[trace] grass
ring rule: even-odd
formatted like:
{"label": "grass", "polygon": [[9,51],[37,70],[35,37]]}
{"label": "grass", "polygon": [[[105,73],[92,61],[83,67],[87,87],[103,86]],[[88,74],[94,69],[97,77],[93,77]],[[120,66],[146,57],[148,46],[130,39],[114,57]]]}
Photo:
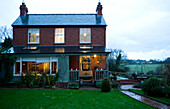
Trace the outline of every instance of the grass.
{"label": "grass", "polygon": [[88,108],[95,109],[125,109],[123,108],[130,109],[151,109],[154,107],[151,107],[135,100],[121,93],[120,91],[116,90],[112,90],[111,92],[107,93],[103,93],[99,90],[39,90],[9,89],[0,89],[0,109],[90,109]]}
{"label": "grass", "polygon": [[[161,68],[162,64],[144,64],[143,66],[142,64],[142,69],[145,74],[150,71],[156,72],[156,70],[158,67]],[[130,72],[141,72],[141,65],[128,65],[126,66],[130,68]]]}
{"label": "grass", "polygon": [[[150,97],[157,100],[162,101],[166,103],[170,104],[170,99],[165,97]],[[130,89],[133,91],[144,95],[144,92],[141,90]]]}

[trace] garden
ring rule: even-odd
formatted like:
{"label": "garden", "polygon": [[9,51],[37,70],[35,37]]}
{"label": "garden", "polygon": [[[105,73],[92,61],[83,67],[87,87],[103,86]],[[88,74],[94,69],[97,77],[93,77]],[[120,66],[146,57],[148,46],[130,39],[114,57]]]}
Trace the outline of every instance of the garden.
{"label": "garden", "polygon": [[136,108],[139,109],[143,109],[143,108],[147,109],[151,109],[154,108],[147,105],[137,101],[123,94],[118,90],[113,90],[110,92],[104,93],[100,91],[102,90],[46,90],[38,89],[40,90],[28,89],[0,89],[0,97],[1,95],[0,105],[1,109],[21,109],[25,108],[30,109],[78,109],[80,108],[85,109],[92,108],[101,109],[105,108],[109,109],[113,108],[118,109],[125,109],[123,108],[130,109]]}

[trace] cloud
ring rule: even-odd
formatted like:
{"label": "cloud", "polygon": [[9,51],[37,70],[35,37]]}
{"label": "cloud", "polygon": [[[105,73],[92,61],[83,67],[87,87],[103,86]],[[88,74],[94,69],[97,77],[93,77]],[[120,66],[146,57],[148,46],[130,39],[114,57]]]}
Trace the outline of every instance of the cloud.
{"label": "cloud", "polygon": [[170,46],[167,47],[163,49],[158,50],[154,50],[147,52],[140,51],[138,52],[127,52],[128,56],[127,54],[128,59],[144,59],[148,60],[153,59],[159,59],[164,60],[168,57],[170,57]]}

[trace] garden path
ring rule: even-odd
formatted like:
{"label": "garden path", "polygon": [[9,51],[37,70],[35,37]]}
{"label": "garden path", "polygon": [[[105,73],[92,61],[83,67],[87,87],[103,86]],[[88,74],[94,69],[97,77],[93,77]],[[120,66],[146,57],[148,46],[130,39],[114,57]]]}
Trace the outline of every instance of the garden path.
{"label": "garden path", "polygon": [[135,93],[128,91],[128,89],[139,89],[137,88],[133,88],[133,85],[122,85],[121,88],[121,92],[128,96],[137,100],[144,103],[152,106],[157,108],[164,109],[170,109],[170,106],[164,104],[150,99],[141,95],[139,95]]}

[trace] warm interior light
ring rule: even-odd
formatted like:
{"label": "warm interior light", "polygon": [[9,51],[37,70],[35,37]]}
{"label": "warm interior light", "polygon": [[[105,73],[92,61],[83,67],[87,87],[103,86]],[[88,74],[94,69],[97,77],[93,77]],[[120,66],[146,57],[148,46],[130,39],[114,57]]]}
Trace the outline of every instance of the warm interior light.
{"label": "warm interior light", "polygon": [[86,36],[86,33],[84,33],[84,36]]}
{"label": "warm interior light", "polygon": [[72,67],[71,70],[73,70]]}
{"label": "warm interior light", "polygon": [[77,68],[76,69],[77,71]]}
{"label": "warm interior light", "polygon": [[96,57],[96,54],[94,54],[94,57]]}

